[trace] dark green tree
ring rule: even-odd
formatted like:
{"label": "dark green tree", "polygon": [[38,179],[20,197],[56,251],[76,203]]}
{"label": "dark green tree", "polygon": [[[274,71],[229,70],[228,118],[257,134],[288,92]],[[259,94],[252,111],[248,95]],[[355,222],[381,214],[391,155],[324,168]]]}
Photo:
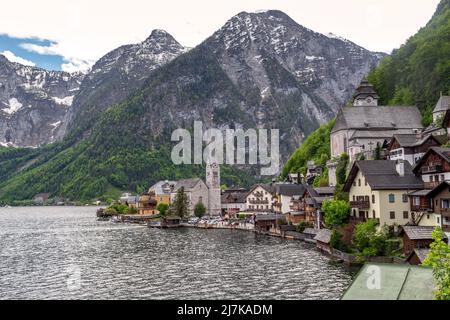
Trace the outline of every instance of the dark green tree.
{"label": "dark green tree", "polygon": [[206,209],[205,205],[201,202],[199,202],[195,205],[194,210],[194,215],[199,218],[202,218],[206,213]]}
{"label": "dark green tree", "polygon": [[171,214],[182,218],[187,216],[189,211],[189,200],[187,196],[184,191],[184,187],[180,187],[177,191],[175,198],[170,211]]}
{"label": "dark green tree", "polygon": [[165,203],[159,203],[156,208],[159,212],[159,213],[161,216],[165,216],[167,214],[169,207],[169,205]]}

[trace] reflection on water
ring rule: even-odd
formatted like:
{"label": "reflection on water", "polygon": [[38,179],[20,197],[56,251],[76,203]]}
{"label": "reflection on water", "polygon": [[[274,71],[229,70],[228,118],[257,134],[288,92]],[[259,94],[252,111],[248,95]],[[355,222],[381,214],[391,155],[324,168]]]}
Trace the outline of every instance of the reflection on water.
{"label": "reflection on water", "polygon": [[96,221],[94,207],[31,207],[27,208],[0,208],[0,299],[225,299],[338,299],[351,281],[352,273],[340,264],[332,264],[309,244],[256,235],[245,231],[186,229],[169,230],[149,229],[144,226],[117,224]]}

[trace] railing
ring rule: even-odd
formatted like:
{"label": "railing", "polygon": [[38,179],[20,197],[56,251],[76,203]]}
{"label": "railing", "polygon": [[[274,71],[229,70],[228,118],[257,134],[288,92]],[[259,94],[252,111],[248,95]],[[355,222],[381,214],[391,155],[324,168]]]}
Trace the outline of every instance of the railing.
{"label": "railing", "polygon": [[359,200],[357,201],[350,201],[350,205],[352,208],[363,209],[369,209],[370,207],[370,201],[363,200]]}
{"label": "railing", "polygon": [[421,173],[424,174],[438,172],[442,172],[442,165],[434,165],[430,166],[425,166],[421,168]]}
{"label": "railing", "polygon": [[411,211],[419,212],[426,211],[432,211],[432,209],[430,205],[412,205],[411,207]]}

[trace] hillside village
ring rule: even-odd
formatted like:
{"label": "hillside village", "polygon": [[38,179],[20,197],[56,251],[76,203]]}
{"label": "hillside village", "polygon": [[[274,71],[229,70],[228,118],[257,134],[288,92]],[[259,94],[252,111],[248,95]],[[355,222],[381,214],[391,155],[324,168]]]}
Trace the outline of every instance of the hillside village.
{"label": "hillside village", "polygon": [[[220,166],[215,163],[206,165],[206,182],[199,178],[174,181],[160,181],[138,196],[123,194],[118,203],[129,208],[120,217],[120,221],[148,222],[150,226],[162,227],[193,226],[208,228],[232,228],[250,230],[260,233],[316,243],[318,248],[338,259],[350,263],[376,256],[382,256],[386,262],[407,262],[420,265],[426,257],[434,228],[439,227],[446,232],[450,232],[450,147],[446,147],[450,131],[450,96],[440,96],[433,113],[433,123],[427,127],[423,127],[419,110],[414,106],[378,106],[378,94],[367,80],[363,80],[353,96],[353,105],[340,108],[330,137],[332,158],[325,167],[319,166],[310,161],[305,172],[291,172],[285,181],[274,181],[268,184],[258,184],[249,189],[237,187],[220,188]],[[362,228],[369,228],[362,233],[384,238],[382,248],[359,247],[355,236]],[[313,180],[322,174],[328,170],[328,186],[313,187]],[[186,209],[175,208],[183,194]],[[162,203],[165,213],[158,212]],[[450,233],[444,236],[446,242]]]}

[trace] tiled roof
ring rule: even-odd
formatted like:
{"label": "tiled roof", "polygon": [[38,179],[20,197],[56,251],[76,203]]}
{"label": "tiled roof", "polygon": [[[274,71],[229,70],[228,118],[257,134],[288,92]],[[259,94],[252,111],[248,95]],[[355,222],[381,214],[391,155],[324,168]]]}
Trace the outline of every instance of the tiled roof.
{"label": "tiled roof", "polygon": [[446,111],[446,110],[450,109],[450,96],[441,96],[436,105],[433,111],[433,113],[436,112]]}
{"label": "tiled roof", "polygon": [[423,181],[412,173],[411,166],[408,161],[404,161],[404,175],[400,176],[396,169],[396,161],[388,160],[364,160],[360,161],[356,161],[350,171],[349,177],[345,183],[344,190],[349,191],[358,171],[360,170],[365,178],[372,190],[393,190],[416,189],[423,189],[424,185]]}
{"label": "tiled roof", "polygon": [[381,130],[415,129],[423,128],[421,115],[419,109],[413,106],[363,106],[359,107],[345,107],[340,110],[337,115],[336,122],[331,133],[344,129]]}
{"label": "tiled roof", "polygon": [[174,188],[173,192],[175,192],[182,187],[184,187],[185,191],[188,191],[195,187],[197,184],[198,183],[203,181],[199,178],[192,178],[190,179],[179,180],[176,184]]}
{"label": "tiled roof", "polygon": [[170,194],[170,191],[168,192],[165,191],[173,188],[163,188],[167,185],[170,187],[171,186],[175,186],[177,182],[175,181],[160,181],[156,183],[151,187],[148,189],[154,191],[156,195],[166,194]]}
{"label": "tiled roof", "polygon": [[287,196],[302,195],[303,195],[305,191],[305,187],[303,185],[295,184],[275,184],[274,188],[275,188],[276,193]]}
{"label": "tiled roof", "polygon": [[435,228],[431,226],[403,226],[403,228],[401,234],[406,234],[410,240],[431,240],[432,238],[432,232],[433,232]]}

